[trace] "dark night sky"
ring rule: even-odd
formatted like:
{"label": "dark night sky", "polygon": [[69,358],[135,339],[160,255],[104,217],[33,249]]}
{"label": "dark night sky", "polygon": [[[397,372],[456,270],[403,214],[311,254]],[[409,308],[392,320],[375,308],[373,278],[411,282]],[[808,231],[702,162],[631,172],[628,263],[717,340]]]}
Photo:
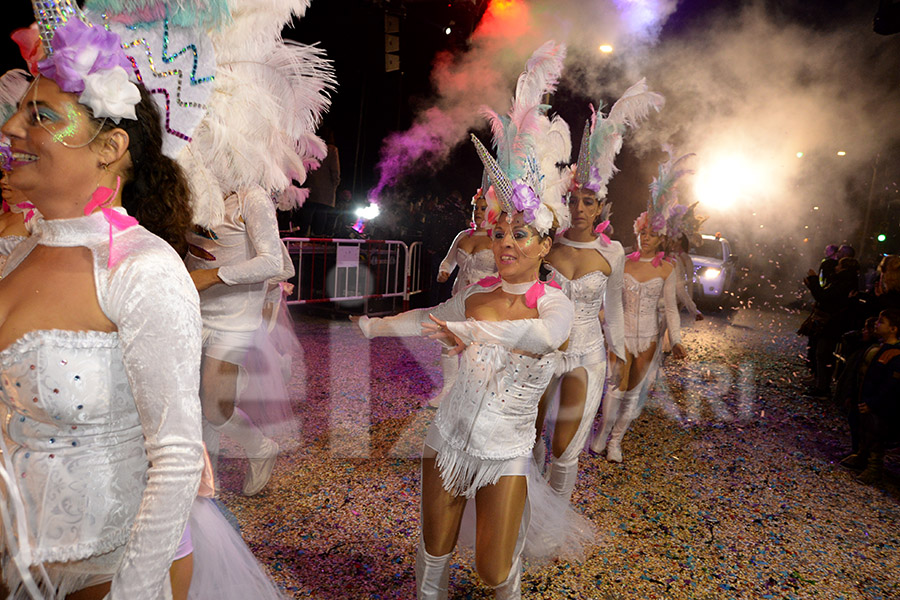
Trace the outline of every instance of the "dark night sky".
{"label": "dark night sky", "polygon": [[[429,75],[433,58],[438,51],[464,48],[466,38],[486,8],[487,0],[422,0],[418,1],[314,0],[305,17],[284,35],[307,43],[320,42],[335,65],[340,89],[333,95],[333,106],[325,121],[334,131],[341,154],[343,186],[359,198],[378,181],[375,167],[383,138],[390,132],[405,129],[411,124],[415,109],[427,101],[430,94]],[[786,23],[797,22],[813,28],[837,28],[845,20],[863,17],[871,21],[878,4],[877,0],[862,2],[850,0],[766,0],[766,7]],[[432,191],[445,195],[456,188],[465,198],[480,183],[481,167],[468,145],[463,143],[451,156],[450,167],[413,177],[405,183],[411,189]],[[708,14],[724,15],[737,14],[746,1],[680,0],[677,11],[667,20],[661,38],[677,36],[706,25]],[[21,65],[17,50],[8,39],[8,32],[33,20],[30,4],[22,0],[5,0],[3,45],[0,49],[3,70]],[[385,11],[401,16],[401,71],[384,73],[383,26]],[[571,123],[579,122],[588,99],[562,86],[554,98],[554,109]],[[646,180],[622,176],[610,184],[610,197],[645,193]],[[618,163],[625,175],[637,166],[637,160],[626,147]],[[446,35],[443,28],[454,21],[452,35]]]}

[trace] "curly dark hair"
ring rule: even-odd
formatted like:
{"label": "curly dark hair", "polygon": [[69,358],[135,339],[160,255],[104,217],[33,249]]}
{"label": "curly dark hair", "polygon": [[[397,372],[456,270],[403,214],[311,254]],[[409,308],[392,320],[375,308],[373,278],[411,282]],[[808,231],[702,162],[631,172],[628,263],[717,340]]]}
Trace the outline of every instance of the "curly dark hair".
{"label": "curly dark hair", "polygon": [[148,90],[142,84],[138,84],[142,100],[136,105],[136,120],[122,119],[118,125],[109,120],[104,123],[102,131],[120,128],[128,133],[131,167],[124,177],[125,181],[122,191],[122,206],[144,227],[170,244],[183,257],[187,248],[185,234],[191,226],[190,189],[183,171],[176,162],[162,153],[162,129],[160,113]]}

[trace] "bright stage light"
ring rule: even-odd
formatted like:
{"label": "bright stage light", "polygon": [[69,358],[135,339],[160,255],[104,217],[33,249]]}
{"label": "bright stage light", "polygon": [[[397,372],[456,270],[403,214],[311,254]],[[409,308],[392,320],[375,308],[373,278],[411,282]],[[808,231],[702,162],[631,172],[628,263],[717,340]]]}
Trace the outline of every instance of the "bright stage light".
{"label": "bright stage light", "polygon": [[797,152],[796,155],[797,158],[802,158],[804,155],[804,153],[802,152]]}
{"label": "bright stage light", "polygon": [[757,190],[761,190],[765,184],[765,175],[760,168],[741,157],[732,155],[723,157],[701,166],[698,170],[694,185],[694,189],[697,199],[708,208],[728,209],[739,201],[753,200]]}
{"label": "bright stage light", "polygon": [[380,210],[377,204],[370,204],[364,207],[357,208],[355,212],[356,216],[362,219],[367,220],[371,220],[375,218],[380,214]]}
{"label": "bright stage light", "polygon": [[837,156],[845,156],[846,154],[846,152],[844,151],[838,151],[837,154]]}
{"label": "bright stage light", "polygon": [[599,46],[599,48],[598,48],[600,52],[608,54],[613,52],[613,47],[608,44],[604,44]]}
{"label": "bright stage light", "polygon": [[706,279],[714,279],[718,277],[721,273],[720,269],[710,267],[704,271],[703,276]]}

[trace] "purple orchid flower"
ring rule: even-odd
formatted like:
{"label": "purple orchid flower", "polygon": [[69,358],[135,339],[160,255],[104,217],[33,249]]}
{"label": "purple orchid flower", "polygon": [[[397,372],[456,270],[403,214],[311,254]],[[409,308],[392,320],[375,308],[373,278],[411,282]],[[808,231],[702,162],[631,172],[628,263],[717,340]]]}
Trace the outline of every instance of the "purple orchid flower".
{"label": "purple orchid flower", "polygon": [[52,42],[53,54],[37,64],[41,74],[55,81],[64,92],[81,93],[85,87],[84,79],[87,75],[119,66],[128,72],[131,66],[122,49],[119,36],[100,27],[92,27],[77,19],[70,19],[66,24],[56,29]]}
{"label": "purple orchid flower", "polygon": [[517,211],[524,213],[526,223],[530,223],[534,221],[537,210],[540,208],[540,200],[535,193],[529,186],[520,183],[516,183],[513,189],[512,201]]}

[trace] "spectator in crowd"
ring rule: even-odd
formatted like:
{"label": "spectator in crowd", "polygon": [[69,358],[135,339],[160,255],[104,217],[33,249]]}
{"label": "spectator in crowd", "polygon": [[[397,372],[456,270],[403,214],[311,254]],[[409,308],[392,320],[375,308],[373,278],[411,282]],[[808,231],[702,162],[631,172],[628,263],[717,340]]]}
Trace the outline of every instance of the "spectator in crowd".
{"label": "spectator in crowd", "polygon": [[888,309],[881,312],[875,324],[875,333],[882,342],[872,346],[867,350],[860,366],[859,400],[858,404],[860,443],[857,451],[843,460],[841,464],[850,468],[864,468],[858,479],[866,484],[877,483],[882,478],[884,452],[886,448],[896,443],[898,439],[898,424],[900,420],[900,338],[900,310]]}
{"label": "spectator in crowd", "polygon": [[824,254],[824,258],[821,260],[818,271],[820,286],[825,287],[829,282],[830,277],[833,276],[838,260],[837,255],[839,247],[835,244],[830,244],[825,247]]}
{"label": "spectator in crowd", "polygon": [[813,312],[801,328],[802,333],[810,336],[810,345],[814,345],[815,385],[810,391],[810,395],[822,398],[829,397],[833,363],[833,352],[841,336],[853,327],[850,317],[853,313],[854,296],[858,293],[858,281],[859,263],[853,258],[845,257],[839,260],[834,274],[827,285],[822,287],[819,282],[818,274],[810,269],[805,282],[816,302]]}
{"label": "spectator in crowd", "polygon": [[310,171],[304,184],[310,191],[308,198],[299,212],[298,232],[300,236],[331,237],[334,233],[336,193],[340,180],[340,165],[338,149],[334,142],[333,132],[328,127],[323,127],[320,132],[327,145],[327,154],[317,169]]}

